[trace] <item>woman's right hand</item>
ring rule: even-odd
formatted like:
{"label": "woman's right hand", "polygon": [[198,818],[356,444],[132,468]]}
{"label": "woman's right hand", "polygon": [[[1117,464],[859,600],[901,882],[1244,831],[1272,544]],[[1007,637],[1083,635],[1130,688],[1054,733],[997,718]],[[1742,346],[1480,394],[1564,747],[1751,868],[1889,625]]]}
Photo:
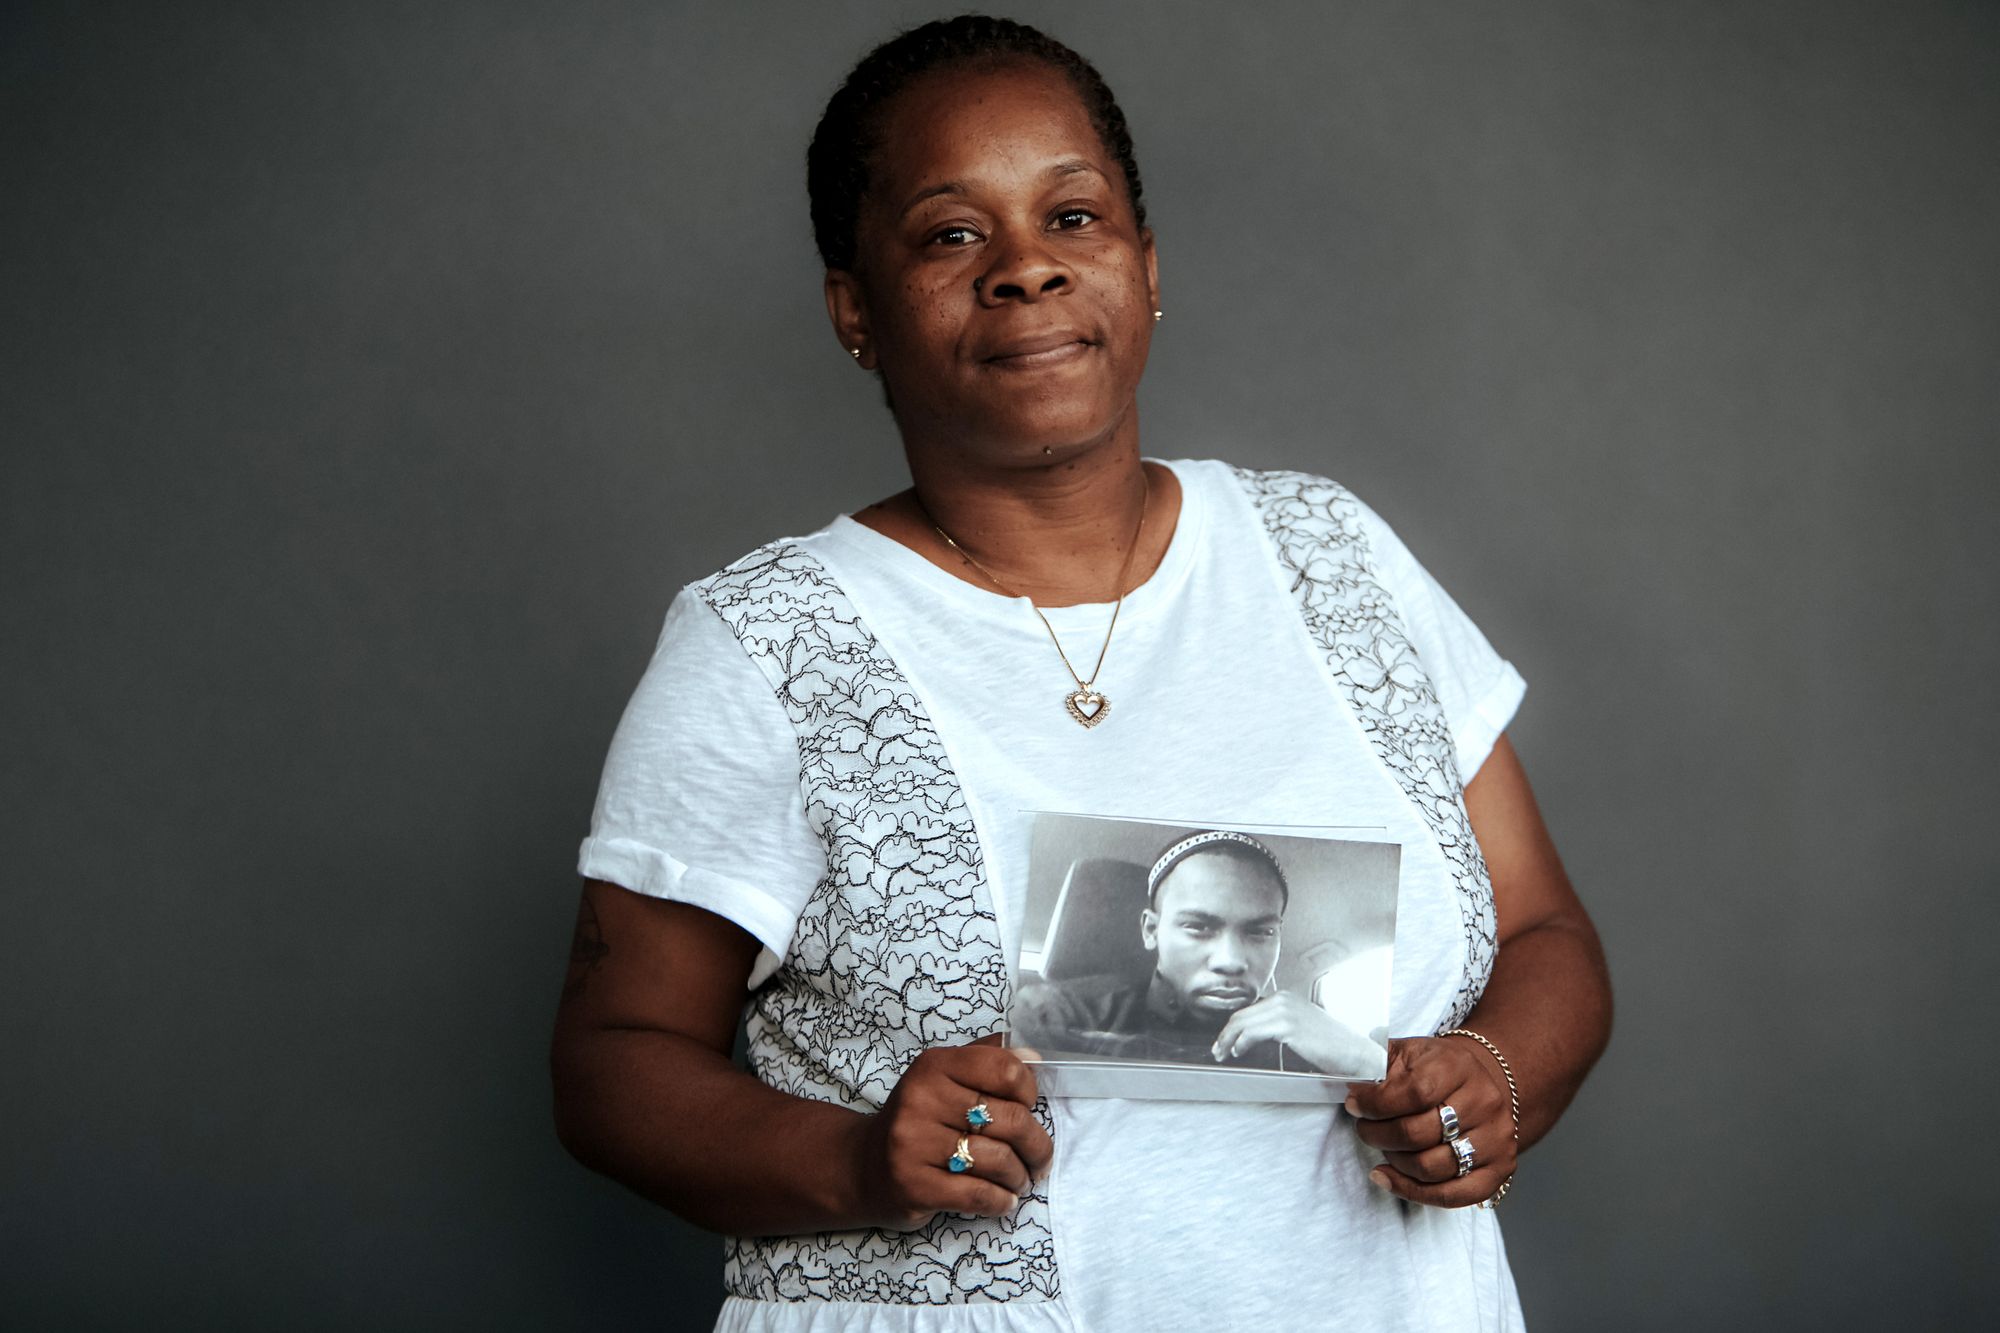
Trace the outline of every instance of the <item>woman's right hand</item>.
{"label": "woman's right hand", "polygon": [[[740,926],[690,904],[660,899],[600,881],[587,881],[580,907],[571,969],[551,1049],[557,1132],[577,1159],[706,1228],[733,1236],[775,1236],[872,1227],[915,1229],[940,1212],[999,1216],[1018,1208],[1017,1191],[1050,1165],[1053,1144],[1029,1111],[1037,1097],[1034,1077],[1017,1053],[987,1042],[926,1052],[912,1062],[880,1111],[870,1114],[828,1101],[781,1092],[738,1067],[731,1058],[748,978],[762,944]],[[967,1136],[974,1165],[961,1174],[947,1167],[961,1135]],[[978,1133],[965,1121],[965,1111],[983,1100],[994,1121]]]}
{"label": "woman's right hand", "polygon": [[[924,1051],[911,1063],[880,1110],[864,1120],[857,1164],[862,1191],[875,1225],[894,1230],[914,1230],[941,1212],[997,1217],[1012,1214],[1033,1179],[1047,1170],[1053,1155],[1053,1142],[1031,1112],[1037,1097],[1034,1073],[1012,1050],[983,1042]],[[961,1137],[967,1138],[973,1165],[959,1174],[948,1168]],[[967,1111],[983,1102],[992,1122],[977,1130],[967,1122]]]}

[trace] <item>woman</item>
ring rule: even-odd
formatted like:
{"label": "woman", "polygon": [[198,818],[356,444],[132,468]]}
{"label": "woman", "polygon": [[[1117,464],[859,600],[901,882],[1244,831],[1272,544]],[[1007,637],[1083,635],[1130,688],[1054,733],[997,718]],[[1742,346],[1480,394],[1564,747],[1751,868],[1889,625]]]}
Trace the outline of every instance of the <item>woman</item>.
{"label": "woman", "polygon": [[[999,20],[966,17],[908,32],[865,58],[827,108],[808,158],[829,315],[847,355],[881,378],[913,477],[912,488],[803,538],[774,542],[682,592],[614,742],[582,861],[586,891],[554,1051],[559,1132],[577,1158],[730,1240],[723,1328],[1518,1327],[1520,1314],[1493,1215],[1523,1149],[1548,1131],[1606,1041],[1610,998],[1601,956],[1503,732],[1522,685],[1377,517],[1322,478],[1141,459],[1136,394],[1160,304],[1157,258],[1124,117],[1090,65],[1041,33]],[[1029,812],[1054,809],[1230,825],[1369,825],[1403,845],[1390,1030],[1398,1033],[1385,1082],[1354,1087],[1344,1107],[1038,1098],[1033,1068],[1001,1045],[1018,937]],[[729,1059],[746,996],[752,1076]]]}

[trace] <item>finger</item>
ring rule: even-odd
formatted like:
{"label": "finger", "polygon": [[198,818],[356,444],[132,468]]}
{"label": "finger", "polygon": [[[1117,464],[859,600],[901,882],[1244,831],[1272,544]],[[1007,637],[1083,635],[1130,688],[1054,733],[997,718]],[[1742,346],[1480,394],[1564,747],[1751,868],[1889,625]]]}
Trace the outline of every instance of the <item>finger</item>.
{"label": "finger", "polygon": [[990,1217],[1011,1216],[1021,1206],[1021,1198],[1001,1185],[981,1179],[969,1172],[932,1178],[888,1229],[910,1231],[924,1228],[940,1213]]}
{"label": "finger", "polygon": [[1299,1035],[1300,1015],[1289,1001],[1291,997],[1286,993],[1281,992],[1240,1011],[1231,1021],[1237,1028],[1233,1047],[1224,1052],[1225,1056],[1242,1054],[1263,1043],[1270,1042],[1288,1042]]}
{"label": "finger", "polygon": [[1459,1208],[1475,1205],[1493,1196],[1507,1177],[1496,1166],[1479,1167],[1464,1177],[1433,1184],[1417,1181],[1387,1166],[1379,1166],[1370,1171],[1370,1179],[1373,1184],[1402,1199],[1434,1207]]}
{"label": "finger", "polygon": [[1441,1145],[1418,1152],[1388,1152],[1384,1154],[1386,1164],[1404,1176],[1423,1183],[1437,1183],[1458,1178],[1457,1156],[1449,1147]]}
{"label": "finger", "polygon": [[977,1177],[971,1172],[949,1177],[940,1184],[936,1211],[975,1216],[1003,1217],[1012,1215],[1022,1204],[1019,1195],[1005,1187]]}
{"label": "finger", "polygon": [[[1416,1181],[1433,1184],[1459,1178],[1458,1155],[1453,1144],[1448,1143],[1413,1153],[1391,1152],[1384,1154],[1386,1164],[1398,1172]],[[1461,1135],[1456,1144],[1470,1146],[1474,1171],[1485,1169],[1499,1171],[1503,1178],[1515,1171],[1518,1160],[1516,1145],[1504,1132],[1496,1130],[1490,1137],[1482,1131],[1477,1140],[1471,1131]]]}
{"label": "finger", "polygon": [[1286,1014],[1280,1009],[1272,1008],[1258,1014],[1254,1009],[1241,1011],[1233,1017],[1217,1040],[1216,1047],[1223,1059],[1240,1055],[1265,1042],[1281,1040],[1292,1033],[1292,1026]]}
{"label": "finger", "polygon": [[1451,1051],[1455,1043],[1442,1043],[1434,1039],[1398,1038],[1390,1041],[1390,1054],[1385,1078],[1380,1084],[1352,1084],[1345,1104],[1350,1114],[1360,1119],[1378,1120],[1410,1116],[1446,1101],[1450,1093],[1465,1082],[1469,1067],[1462,1067]]}
{"label": "finger", "polygon": [[1033,1105],[1037,1094],[1035,1076],[1016,1051],[996,1045],[976,1044],[968,1046],[935,1049],[917,1057],[922,1061],[929,1061],[962,1086],[986,1095],[996,1095],[1027,1105]]}
{"label": "finger", "polygon": [[1243,1056],[1268,1043],[1275,1042],[1284,1042],[1286,1038],[1292,1035],[1288,1028],[1279,1028],[1270,1032],[1246,1031],[1239,1035],[1231,1047],[1221,1053],[1221,1059],[1230,1059]]}
{"label": "finger", "polygon": [[1007,1140],[1015,1149],[1035,1179],[1044,1178],[1051,1167],[1054,1154],[1054,1146],[1049,1127],[1053,1123],[1046,1101],[1038,1099],[1029,1112],[1021,1132]]}
{"label": "finger", "polygon": [[1244,1009],[1232,1014],[1221,1029],[1211,1046],[1211,1051],[1218,1059],[1227,1057],[1232,1051],[1251,1009]]}
{"label": "finger", "polygon": [[[1414,1153],[1444,1143],[1443,1126],[1438,1107],[1433,1106],[1412,1115],[1380,1120],[1356,1119],[1356,1135],[1368,1145],[1386,1152]],[[1468,1126],[1465,1111],[1455,1101],[1449,1103],[1458,1114],[1461,1134]]]}
{"label": "finger", "polygon": [[[1030,1185],[1029,1173],[1012,1147],[1003,1141],[978,1138],[946,1130],[938,1141],[941,1148],[930,1157],[938,1169],[954,1176],[971,1176],[1001,1186],[1017,1197]],[[950,1165],[962,1140],[971,1163],[964,1171],[953,1172]]]}
{"label": "finger", "polygon": [[[940,1081],[935,1100],[938,1118],[959,1132],[1007,1137],[1020,1119],[1027,1116],[1027,1107],[1002,1096],[985,1092],[948,1078]],[[973,1118],[975,1107],[984,1113],[984,1124],[975,1124]]]}
{"label": "finger", "polygon": [[[948,1112],[942,1119],[956,1132],[999,1141],[1006,1143],[1034,1175],[1039,1176],[1047,1167],[1053,1155],[1052,1141],[1029,1107],[1007,1099],[989,1095],[982,1097],[974,1090],[954,1084],[959,1101],[954,1104],[959,1108],[955,1122]],[[965,1118],[965,1111],[974,1105],[984,1105],[990,1119],[987,1125],[975,1130]]]}
{"label": "finger", "polygon": [[[871,1165],[887,1209],[887,1225],[904,1231],[925,1226],[940,1210],[984,1216],[1005,1216],[1019,1200],[1011,1188],[986,1177],[974,1169],[953,1173],[949,1165],[960,1137],[944,1126],[907,1110],[891,1115],[880,1131],[881,1156]],[[973,1165],[996,1173],[1006,1170],[1006,1160],[997,1149],[983,1161],[975,1148]]]}
{"label": "finger", "polygon": [[971,1128],[963,1119],[965,1112],[980,1102],[1014,1101],[1025,1106],[1035,1101],[1035,1081],[1032,1073],[1013,1052],[997,1047],[934,1048],[919,1055],[899,1081],[898,1091],[911,1108],[941,1122]]}

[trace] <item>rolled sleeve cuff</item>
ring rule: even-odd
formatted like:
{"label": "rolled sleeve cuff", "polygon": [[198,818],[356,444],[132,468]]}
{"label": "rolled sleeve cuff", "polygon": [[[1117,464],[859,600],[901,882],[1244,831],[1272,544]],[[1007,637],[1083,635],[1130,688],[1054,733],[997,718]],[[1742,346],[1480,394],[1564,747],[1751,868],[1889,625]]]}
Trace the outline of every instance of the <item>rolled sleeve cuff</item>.
{"label": "rolled sleeve cuff", "polygon": [[794,913],[770,894],[747,882],[687,865],[659,848],[627,838],[586,838],[580,848],[579,871],[585,878],[603,880],[654,898],[687,903],[727,919],[755,937],[765,948],[750,976],[752,989],[769,976],[787,951],[796,922]]}
{"label": "rolled sleeve cuff", "polygon": [[1469,784],[1485,761],[1500,736],[1511,723],[1525,695],[1526,683],[1511,663],[1502,661],[1500,674],[1474,704],[1471,717],[1457,737],[1457,753],[1461,782]]}

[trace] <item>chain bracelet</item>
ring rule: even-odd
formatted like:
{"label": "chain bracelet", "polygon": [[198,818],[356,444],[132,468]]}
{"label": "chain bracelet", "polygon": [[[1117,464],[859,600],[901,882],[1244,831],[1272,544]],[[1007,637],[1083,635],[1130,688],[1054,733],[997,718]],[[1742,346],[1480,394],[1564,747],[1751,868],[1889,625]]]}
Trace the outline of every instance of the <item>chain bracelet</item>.
{"label": "chain bracelet", "polygon": [[[1520,1135],[1520,1118],[1518,1089],[1509,1064],[1494,1043],[1479,1033],[1465,1028],[1455,1028],[1439,1035],[1466,1037],[1476,1042],[1492,1055],[1502,1072],[1508,1088],[1514,1143],[1518,1146]],[[1478,1206],[1489,1209],[1496,1207],[1509,1191],[1515,1175],[1510,1174],[1493,1195]]]}

